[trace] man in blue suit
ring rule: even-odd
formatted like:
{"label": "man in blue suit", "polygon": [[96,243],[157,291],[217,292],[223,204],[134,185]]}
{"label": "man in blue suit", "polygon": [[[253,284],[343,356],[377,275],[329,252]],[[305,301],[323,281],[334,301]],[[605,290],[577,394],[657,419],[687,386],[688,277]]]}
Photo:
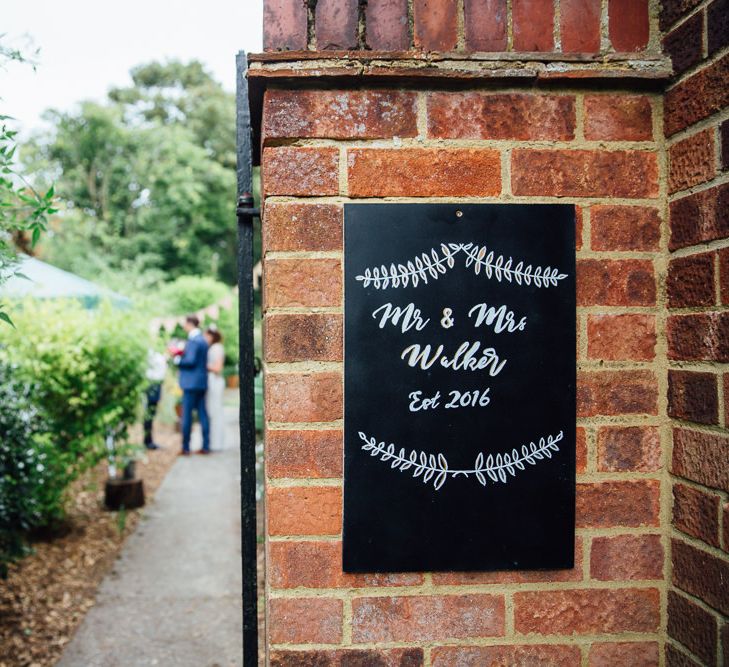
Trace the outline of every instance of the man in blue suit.
{"label": "man in blue suit", "polygon": [[205,396],[207,389],[207,361],[208,345],[199,327],[199,321],[196,316],[192,315],[186,318],[184,328],[188,335],[188,340],[178,364],[180,369],[179,384],[183,392],[182,443],[181,455],[186,456],[190,455],[190,440],[193,418],[192,411],[197,411],[202,430],[203,445],[200,454],[210,454],[209,431],[209,423],[205,403]]}

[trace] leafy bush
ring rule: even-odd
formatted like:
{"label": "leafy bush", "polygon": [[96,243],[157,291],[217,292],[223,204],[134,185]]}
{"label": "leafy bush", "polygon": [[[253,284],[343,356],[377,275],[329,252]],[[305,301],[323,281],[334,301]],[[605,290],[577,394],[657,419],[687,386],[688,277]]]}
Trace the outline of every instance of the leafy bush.
{"label": "leafy bush", "polygon": [[197,311],[221,300],[230,292],[230,288],[224,284],[208,277],[188,276],[183,276],[161,288],[159,296],[167,315],[182,315]]}
{"label": "leafy bush", "polygon": [[24,538],[26,532],[38,526],[46,524],[59,516],[64,488],[61,471],[54,464],[54,459],[50,450],[48,437],[42,434],[42,423],[37,409],[30,399],[30,387],[17,381],[17,369],[6,364],[0,364],[0,578],[7,576],[7,567],[9,563],[24,555],[27,550]]}
{"label": "leafy bush", "polygon": [[34,388],[34,398],[46,430],[52,437],[53,451],[61,468],[67,471],[66,483],[105,456],[104,436],[113,431],[122,442],[126,439],[128,427],[137,420],[141,404],[141,395],[146,383],[145,375],[148,334],[132,315],[104,306],[96,311],[86,311],[74,302],[35,302],[31,300],[23,303],[15,318],[16,330],[0,330],[0,360],[12,361],[17,367],[18,380]]}

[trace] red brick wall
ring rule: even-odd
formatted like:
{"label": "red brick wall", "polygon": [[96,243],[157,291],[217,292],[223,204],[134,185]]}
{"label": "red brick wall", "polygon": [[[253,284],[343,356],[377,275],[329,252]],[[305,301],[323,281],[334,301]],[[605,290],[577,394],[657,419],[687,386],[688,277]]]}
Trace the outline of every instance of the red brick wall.
{"label": "red brick wall", "polygon": [[[669,434],[660,417],[665,411],[665,378],[659,282],[662,265],[662,203],[665,192],[665,167],[659,150],[661,103],[658,95],[613,88],[600,92],[579,88],[446,91],[415,86],[393,90],[267,90],[263,104],[264,284],[266,380],[267,640],[272,665],[527,665],[658,665],[665,605],[664,554],[667,544],[660,527],[669,501],[662,482],[662,450]],[[574,202],[578,207],[577,247],[578,287],[578,467],[576,568],[555,572],[437,573],[350,575],[341,572],[342,419],[342,204],[383,199],[390,201],[529,202]]]}
{"label": "red brick wall", "polygon": [[[269,52],[250,73],[268,81],[261,112],[264,209],[264,333],[266,372],[266,555],[267,645],[271,665],[479,666],[484,665],[729,665],[729,309],[729,76],[729,0],[265,0],[264,45]],[[578,373],[576,566],[573,571],[348,575],[341,572],[342,421],[342,204],[381,201],[570,202],[577,204]],[[671,57],[675,76],[671,82],[641,88],[639,77],[660,76],[660,49]],[[379,51],[388,85],[372,83]],[[453,74],[458,86],[435,84],[434,69],[441,82]],[[398,69],[398,59],[408,61],[407,84]],[[519,67],[539,74],[519,82]],[[449,73],[449,62],[470,61]]]}
{"label": "red brick wall", "polygon": [[729,1],[665,0],[659,17],[665,50],[672,58],[676,77],[666,92],[664,125],[668,165],[669,257],[667,280],[668,415],[673,419],[670,465],[672,500],[669,592],[668,596],[666,661],[668,665],[729,665],[729,435],[727,431],[729,416],[729,374],[725,363],[729,362],[729,230],[729,123],[727,109],[729,94]]}
{"label": "red brick wall", "polygon": [[265,51],[344,50],[459,52],[529,52],[573,54],[635,53],[658,48],[658,32],[653,16],[656,4],[645,0],[319,0],[264,0],[264,47]]}

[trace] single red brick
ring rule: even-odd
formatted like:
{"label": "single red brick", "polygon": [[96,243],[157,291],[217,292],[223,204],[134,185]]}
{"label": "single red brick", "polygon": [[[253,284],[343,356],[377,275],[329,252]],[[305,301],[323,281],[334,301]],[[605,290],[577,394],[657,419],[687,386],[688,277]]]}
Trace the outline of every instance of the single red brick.
{"label": "single red brick", "polygon": [[580,651],[578,646],[558,645],[542,645],[479,646],[457,647],[459,646],[437,647],[432,650],[432,667],[502,666],[538,667],[573,667],[580,664]]}
{"label": "single red brick", "polygon": [[691,536],[701,540],[712,546],[719,547],[719,523],[720,499],[718,495],[706,492],[677,482],[673,488],[673,505],[672,522],[674,527]]}
{"label": "single red brick", "polygon": [[342,476],[343,435],[341,430],[278,430],[268,429],[266,433],[266,472],[270,478],[337,478]]}
{"label": "single red brick", "polygon": [[559,150],[541,149],[515,149],[512,153],[512,189],[514,194],[537,196],[650,198],[658,195],[658,167],[655,153],[642,151]]}
{"label": "single red brick", "polygon": [[669,317],[667,323],[668,355],[670,359],[681,360],[699,360],[712,358],[716,344],[716,337],[712,335],[711,327],[713,323],[716,330],[711,313]]}
{"label": "single red brick", "polygon": [[582,557],[583,547],[582,540],[578,535],[575,539],[574,565],[573,569],[547,570],[521,570],[490,572],[433,572],[432,577],[433,585],[446,585],[450,586],[496,584],[509,584],[580,581],[583,579]]}
{"label": "single red brick", "polygon": [[305,0],[264,0],[263,15],[263,46],[265,51],[288,50],[305,50],[307,46],[307,12]]}
{"label": "single red brick", "polygon": [[659,249],[661,220],[658,209],[646,207],[630,206],[596,205],[590,208],[591,222],[591,246],[593,250],[602,250],[647,251]]}
{"label": "single red brick", "polygon": [[705,373],[689,371],[668,370],[668,412],[669,416],[679,419],[705,424],[718,424],[718,400],[717,375],[713,373]]}
{"label": "single red brick", "polygon": [[618,140],[641,141],[653,139],[652,111],[649,97],[634,95],[587,95],[584,100],[585,112],[585,138],[591,140]]}
{"label": "single red brick", "polygon": [[304,541],[298,542],[286,541],[284,542],[271,542],[269,546],[268,574],[271,587],[279,589],[300,588],[356,588],[374,586],[409,586],[420,585],[423,581],[423,575],[419,573],[400,573],[346,574],[342,572],[342,542],[330,542]]}
{"label": "single red brick", "polygon": [[368,47],[376,51],[406,51],[409,47],[408,8],[407,0],[369,0],[365,6],[366,36]]}
{"label": "single red brick", "polygon": [[288,643],[313,643],[336,644],[341,642],[343,619],[343,600],[320,598],[307,598],[295,599],[270,598],[267,603],[268,612],[267,625],[271,644]]}
{"label": "single red brick", "polygon": [[[446,92],[429,94],[427,102],[428,124],[428,137],[440,138],[507,139],[532,140],[568,140],[573,138],[576,124],[575,97],[565,95],[513,94],[494,94],[478,92]],[[460,122],[454,123],[454,118],[458,118]]]}
{"label": "single red brick", "polygon": [[349,196],[354,197],[418,196],[495,196],[501,192],[501,169],[499,152],[495,150],[475,149],[363,149],[349,149],[347,154],[348,164]]}
{"label": "single red brick", "polygon": [[667,642],[665,646],[666,667],[704,667],[688,656],[688,654],[680,651],[671,644]]}
{"label": "single red brick", "polygon": [[342,250],[343,246],[343,210],[341,206],[325,204],[311,204],[267,202],[264,209],[263,240],[264,252],[273,251],[315,251]]}
{"label": "single red brick", "polygon": [[624,527],[659,526],[660,496],[660,482],[653,480],[639,480],[637,481],[616,481],[593,483],[581,483],[577,484],[576,509],[576,526],[581,527],[599,527],[603,528],[620,526]]}
{"label": "single red brick", "polygon": [[659,646],[657,642],[621,642],[617,643],[595,642],[590,646],[589,657],[589,667],[659,667]]}
{"label": "single red brick", "polygon": [[267,259],[264,264],[264,307],[268,308],[298,306],[309,307],[340,306],[342,302],[342,270],[341,261],[337,259],[310,259]]}
{"label": "single red brick", "polygon": [[263,176],[262,180],[265,196],[276,195],[308,196],[323,195],[334,195],[338,193],[338,172],[339,150],[334,148],[282,147],[266,147],[263,152]]}
{"label": "single red brick", "polygon": [[317,50],[349,50],[356,49],[358,44],[358,0],[318,0],[315,6],[315,22],[316,44]]}
{"label": "single red brick", "polygon": [[503,595],[493,595],[475,594],[464,595],[378,597],[355,598],[352,602],[352,641],[358,643],[408,641],[433,641],[475,637],[504,636],[505,605]]}
{"label": "single red brick", "polygon": [[671,250],[722,238],[729,236],[729,182],[687,196],[672,202],[669,207],[671,235],[669,244]]}
{"label": "single red brick", "polygon": [[729,373],[725,373],[723,376],[724,405],[724,425],[726,428],[729,424]]}
{"label": "single red brick", "polygon": [[669,150],[669,192],[674,193],[711,180],[715,174],[714,135],[713,128],[695,134],[674,144]]}
{"label": "single red brick", "polygon": [[668,595],[668,634],[688,648],[708,665],[715,665],[718,634],[715,617],[682,595],[669,590]]}
{"label": "single red brick", "polygon": [[266,360],[270,362],[289,362],[310,360],[317,361],[341,361],[343,356],[343,325],[342,316],[338,314],[312,314],[267,314],[264,320],[264,347]]}
{"label": "single red brick", "polygon": [[[729,553],[729,502],[723,504],[722,511],[722,536],[723,550]],[[729,655],[729,653],[725,653],[725,655]]]}
{"label": "single red brick", "polygon": [[327,650],[318,649],[304,650],[275,650],[270,653],[270,667],[424,667],[424,652],[422,648],[369,649],[349,649]]}
{"label": "single red brick", "polygon": [[660,3],[659,24],[661,32],[666,32],[675,22],[689,14],[691,10],[699,4],[703,0],[664,0]]}
{"label": "single red brick", "polygon": [[600,51],[600,24],[601,0],[561,0],[560,9],[560,20],[561,42],[562,51],[566,53],[592,53]]}
{"label": "single red brick", "polygon": [[588,315],[588,358],[607,360],[640,360],[645,361],[652,360],[655,356],[656,334],[654,315],[630,314],[619,314],[617,315]]}
{"label": "single red brick", "polygon": [[626,589],[567,590],[530,592],[515,592],[514,597],[514,620],[516,632],[556,635],[638,632],[654,632],[658,629],[660,620],[660,595],[657,589]]}
{"label": "single red brick", "polygon": [[713,253],[704,253],[670,260],[668,267],[667,286],[668,303],[670,308],[696,307],[713,305],[715,301],[714,270],[714,258]]}
{"label": "single red brick", "polygon": [[717,254],[719,262],[720,294],[720,303],[723,305],[729,305],[729,248],[725,248],[720,250],[719,250]]}
{"label": "single red brick", "polygon": [[729,313],[705,313],[699,314],[670,316],[667,323],[668,355],[670,359],[683,360],[701,360],[725,362],[729,361]]}
{"label": "single red brick", "polygon": [[685,429],[673,428],[673,450],[671,471],[676,475],[722,491],[729,492],[729,468],[726,464],[729,459],[729,436],[707,433]]}
{"label": "single red brick", "polygon": [[604,426],[598,429],[598,471],[603,472],[653,472],[661,469],[661,451],[659,431],[656,427],[637,426],[625,427]]}
{"label": "single red brick", "polygon": [[721,150],[721,156],[722,170],[726,170],[729,169],[729,120],[725,120],[720,126]]}
{"label": "single red brick", "polygon": [[342,512],[342,490],[338,487],[322,486],[307,486],[303,487],[269,487],[266,492],[268,532],[271,535],[336,535],[341,532]]}
{"label": "single red brick", "polygon": [[578,373],[577,390],[577,417],[588,417],[600,415],[645,414],[657,414],[657,402],[658,392],[656,376],[650,371],[637,370],[633,371],[583,371]]}
{"label": "single red brick", "polygon": [[729,2],[726,0],[715,0],[707,7],[707,31],[708,53],[711,56],[729,44]]}
{"label": "single red brick", "polygon": [[426,51],[451,51],[455,49],[457,42],[457,0],[413,0],[413,23],[415,47]]}
{"label": "single red brick", "polygon": [[337,138],[341,139],[368,138],[412,137],[417,135],[416,112],[416,94],[402,91],[342,90],[270,90],[265,93],[262,132],[264,140],[284,138]]}
{"label": "single red brick", "polygon": [[692,17],[666,36],[663,40],[663,49],[671,58],[674,75],[678,76],[694,65],[701,61],[703,54],[703,13],[697,13]]}
{"label": "single red brick", "polygon": [[266,419],[272,422],[325,422],[341,419],[343,415],[342,398],[342,377],[340,373],[324,372],[301,374],[271,373],[267,374],[265,385]]}
{"label": "single red brick", "polygon": [[656,287],[653,263],[649,260],[613,260],[586,259],[577,261],[577,302],[579,306],[600,305],[625,306],[655,306],[656,294]]}
{"label": "single red brick", "polygon": [[552,0],[512,0],[513,47],[515,51],[552,51],[554,47],[553,33],[554,25],[554,5]]}
{"label": "single red brick", "polygon": [[465,39],[467,51],[497,52],[506,50],[507,42],[507,0],[464,0]]}
{"label": "single red brick", "polygon": [[612,537],[593,537],[590,558],[590,576],[595,580],[607,581],[663,579],[663,568],[664,552],[659,535],[623,535]]}
{"label": "single red brick", "polygon": [[725,615],[729,615],[729,587],[727,583],[729,579],[729,559],[716,556],[678,539],[673,539],[672,547],[673,582],[675,586],[692,595],[699,598],[707,604]]}
{"label": "single red brick", "polygon": [[648,0],[609,0],[608,8],[609,20],[609,35],[613,48],[619,52],[631,52],[640,51],[646,48],[649,38],[649,23]]}
{"label": "single red brick", "polygon": [[585,428],[581,427],[576,427],[576,473],[578,474],[585,473],[587,468],[587,456],[588,458],[586,435]]}
{"label": "single red brick", "polygon": [[729,88],[726,84],[729,73],[729,53],[720,59],[677,84],[666,93],[664,99],[664,110],[665,132],[666,136],[670,136],[725,108],[729,103]]}

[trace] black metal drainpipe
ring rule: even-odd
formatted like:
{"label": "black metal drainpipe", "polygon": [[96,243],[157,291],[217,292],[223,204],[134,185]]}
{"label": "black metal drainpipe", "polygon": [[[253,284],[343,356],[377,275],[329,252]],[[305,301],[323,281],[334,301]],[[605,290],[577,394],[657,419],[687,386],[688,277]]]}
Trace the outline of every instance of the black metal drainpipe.
{"label": "black metal drainpipe", "polygon": [[256,513],[256,442],[254,408],[253,297],[253,219],[259,216],[259,211],[253,206],[250,109],[248,100],[247,65],[246,54],[241,51],[236,56],[237,82],[236,100],[237,104],[236,122],[237,128],[237,181],[238,275],[239,301],[239,380],[240,402],[239,412],[240,444],[242,580],[243,626],[243,667],[258,667],[257,538]]}

